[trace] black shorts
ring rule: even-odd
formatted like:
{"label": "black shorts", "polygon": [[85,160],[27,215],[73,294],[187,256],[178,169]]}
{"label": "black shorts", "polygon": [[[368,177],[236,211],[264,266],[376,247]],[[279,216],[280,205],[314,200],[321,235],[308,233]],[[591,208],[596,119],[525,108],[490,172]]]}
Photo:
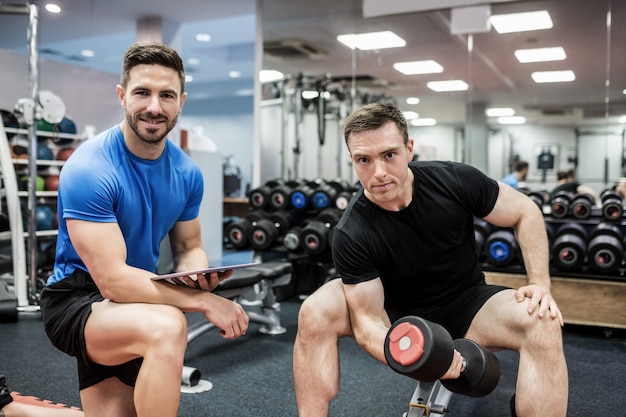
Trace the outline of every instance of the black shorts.
{"label": "black shorts", "polygon": [[467,332],[473,319],[485,302],[495,294],[503,290],[511,289],[507,287],[487,284],[483,281],[469,288],[443,303],[439,307],[435,308],[430,307],[421,309],[417,308],[407,309],[394,304],[392,300],[385,299],[385,309],[390,319],[392,324],[399,319],[408,315],[414,315],[424,319],[441,325],[450,333],[453,339],[462,338]]}
{"label": "black shorts", "polygon": [[60,281],[45,287],[41,292],[40,303],[45,331],[53,345],[60,350],[77,359],[80,390],[96,384],[111,377],[116,377],[126,385],[134,386],[142,362],[141,358],[137,359],[115,366],[106,366],[94,363],[88,359],[84,334],[86,321],[91,312],[92,303],[104,300],[104,298],[88,273],[78,268],[72,275]]}

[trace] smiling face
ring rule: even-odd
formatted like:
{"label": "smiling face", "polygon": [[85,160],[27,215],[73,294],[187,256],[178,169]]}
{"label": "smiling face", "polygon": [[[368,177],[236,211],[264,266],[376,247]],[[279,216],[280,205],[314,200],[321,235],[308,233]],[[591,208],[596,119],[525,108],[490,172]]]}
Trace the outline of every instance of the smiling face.
{"label": "smiling face", "polygon": [[181,85],[178,73],[173,69],[156,64],[150,65],[141,64],[133,67],[129,72],[129,76],[125,88],[120,85],[117,86],[117,93],[125,113],[125,123],[132,130],[134,138],[129,137],[125,131],[125,139],[129,142],[128,146],[133,149],[133,140],[137,139],[145,145],[159,145],[176,124],[187,94],[181,91]]}
{"label": "smiling face", "polygon": [[412,158],[413,146],[413,141],[409,139],[406,144],[402,135],[394,122],[389,121],[377,129],[353,132],[348,136],[347,144],[355,170],[364,189],[366,197],[375,204],[386,210],[393,211],[401,210],[409,204],[412,198],[413,177],[408,165]]}

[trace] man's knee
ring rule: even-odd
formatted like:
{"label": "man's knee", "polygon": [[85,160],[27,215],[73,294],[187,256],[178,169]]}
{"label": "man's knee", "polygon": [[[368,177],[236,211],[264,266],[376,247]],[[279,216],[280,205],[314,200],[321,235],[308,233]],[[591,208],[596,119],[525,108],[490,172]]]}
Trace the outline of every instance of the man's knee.
{"label": "man's knee", "polygon": [[531,315],[525,322],[524,329],[526,336],[524,339],[527,346],[543,352],[554,351],[562,351],[563,347],[562,340],[562,329],[559,321],[548,317],[539,318],[535,315]]}
{"label": "man's knee", "polygon": [[303,301],[298,316],[298,327],[300,332],[324,332],[345,334],[349,329],[349,318],[347,305],[340,280],[335,280],[325,284]]}
{"label": "man's knee", "polygon": [[187,334],[187,320],[183,312],[179,309],[175,307],[166,305],[151,305],[149,317],[138,319],[143,324],[140,326],[143,337],[147,339],[149,343],[161,343],[165,342],[180,343],[183,339],[186,344]]}

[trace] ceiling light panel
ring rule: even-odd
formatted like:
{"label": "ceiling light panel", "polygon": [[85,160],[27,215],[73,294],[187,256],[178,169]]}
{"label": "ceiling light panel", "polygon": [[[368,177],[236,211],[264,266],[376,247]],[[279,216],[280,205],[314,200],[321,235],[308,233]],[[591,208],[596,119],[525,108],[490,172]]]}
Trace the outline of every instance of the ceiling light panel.
{"label": "ceiling light panel", "polygon": [[461,80],[450,80],[446,81],[432,81],[427,83],[427,87],[434,91],[439,92],[465,91],[469,89],[469,85]]}
{"label": "ceiling light panel", "polygon": [[549,29],[553,27],[553,24],[549,13],[545,10],[540,11],[517,13],[497,15],[492,15],[490,18],[490,23],[498,33],[511,33],[528,31]]}
{"label": "ceiling light panel", "polygon": [[489,108],[487,109],[486,109],[485,113],[487,117],[498,117],[511,116],[515,115],[515,110],[512,108]]}
{"label": "ceiling light panel", "polygon": [[409,122],[412,126],[431,126],[436,125],[436,120],[432,118],[417,118],[419,119],[414,119]]}
{"label": "ceiling light panel", "polygon": [[545,48],[523,49],[517,50],[513,53],[520,63],[546,62],[553,61],[557,61],[566,59],[566,55],[565,50],[561,47],[551,47],[549,48]]}
{"label": "ceiling light panel", "polygon": [[424,60],[422,61],[399,62],[393,64],[394,69],[406,75],[430,74],[437,73],[442,73],[444,69],[440,64],[433,60]]}
{"label": "ceiling light panel", "polygon": [[524,117],[520,116],[513,116],[509,117],[499,117],[497,120],[499,124],[507,125],[510,124],[523,124],[527,121]]}
{"label": "ceiling light panel", "polygon": [[547,83],[566,82],[570,82],[575,80],[575,75],[573,71],[569,70],[565,70],[561,71],[538,71],[531,74],[532,79],[537,83]]}
{"label": "ceiling light panel", "polygon": [[391,31],[384,31],[380,32],[374,32],[358,34],[346,34],[337,36],[337,40],[351,49],[368,50],[374,50],[399,47],[403,47],[406,45],[406,41]]}

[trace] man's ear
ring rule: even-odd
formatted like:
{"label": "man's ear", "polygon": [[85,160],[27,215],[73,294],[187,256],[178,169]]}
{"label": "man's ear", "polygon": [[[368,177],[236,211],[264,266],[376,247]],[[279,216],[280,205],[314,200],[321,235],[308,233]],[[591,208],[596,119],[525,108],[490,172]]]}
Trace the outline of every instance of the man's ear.
{"label": "man's ear", "polygon": [[118,84],[116,87],[116,93],[122,107],[125,108],[126,103],[125,102],[125,92],[124,88],[120,85]]}
{"label": "man's ear", "polygon": [[413,154],[414,140],[412,139],[408,139],[407,145],[407,152],[409,156],[409,160],[412,160]]}

